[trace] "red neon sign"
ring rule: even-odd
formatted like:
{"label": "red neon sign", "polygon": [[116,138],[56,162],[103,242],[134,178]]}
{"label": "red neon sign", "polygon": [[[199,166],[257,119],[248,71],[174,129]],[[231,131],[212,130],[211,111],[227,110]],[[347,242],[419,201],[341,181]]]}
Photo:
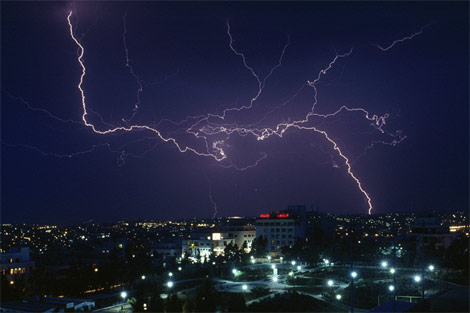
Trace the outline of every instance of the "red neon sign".
{"label": "red neon sign", "polygon": [[282,214],[277,214],[277,218],[285,218],[289,217],[289,214],[287,213],[280,213]]}
{"label": "red neon sign", "polygon": [[259,217],[262,218],[269,218],[270,216],[270,214],[260,214]]}

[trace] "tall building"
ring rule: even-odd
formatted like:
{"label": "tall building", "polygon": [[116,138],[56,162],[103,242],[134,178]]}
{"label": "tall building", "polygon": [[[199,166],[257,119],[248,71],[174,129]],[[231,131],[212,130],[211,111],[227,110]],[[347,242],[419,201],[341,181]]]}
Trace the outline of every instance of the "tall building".
{"label": "tall building", "polygon": [[256,237],[263,236],[267,241],[267,249],[269,253],[275,255],[280,254],[283,247],[292,247],[297,239],[304,240],[306,236],[306,208],[303,206],[289,206],[287,210],[278,212],[272,212],[258,215],[260,216],[256,221]]}

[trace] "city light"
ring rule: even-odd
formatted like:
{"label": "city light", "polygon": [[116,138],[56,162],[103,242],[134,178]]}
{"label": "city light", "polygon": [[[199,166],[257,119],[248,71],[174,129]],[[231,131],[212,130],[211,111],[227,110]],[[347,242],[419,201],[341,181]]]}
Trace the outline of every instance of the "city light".
{"label": "city light", "polygon": [[174,282],[171,281],[167,282],[167,286],[168,288],[172,288],[173,287],[173,283]]}
{"label": "city light", "polygon": [[267,259],[270,260],[271,260],[271,256],[267,256]]}
{"label": "city light", "polygon": [[394,274],[395,273],[395,269],[393,268],[391,268],[390,271],[391,274]]}
{"label": "city light", "polygon": [[125,299],[127,296],[127,292],[126,291],[122,291],[120,294],[121,298]]}
{"label": "city light", "polygon": [[277,282],[278,281],[278,277],[276,276],[273,277],[273,282]]}
{"label": "city light", "polygon": [[357,276],[357,272],[353,271],[354,272],[350,272],[352,273],[350,274],[352,278],[356,278]]}
{"label": "city light", "polygon": [[327,266],[329,264],[329,260],[328,259],[324,259],[324,262]]}
{"label": "city light", "polygon": [[252,264],[255,264],[256,262],[253,258],[251,261]]}
{"label": "city light", "polygon": [[328,286],[333,286],[334,283],[333,280],[328,280],[327,282]]}
{"label": "city light", "polygon": [[98,272],[98,268],[96,268],[95,267],[94,272]]}
{"label": "city light", "polygon": [[414,276],[415,283],[416,282],[420,282],[421,280],[421,276],[418,275]]}
{"label": "city light", "polygon": [[244,291],[247,290],[248,287],[245,283],[242,287],[242,288]]}
{"label": "city light", "polygon": [[145,280],[146,278],[145,274],[144,276],[143,274],[141,277],[142,280]]}
{"label": "city light", "polygon": [[341,300],[342,296],[338,294],[337,293],[336,298],[337,300]]}
{"label": "city light", "polygon": [[232,272],[235,276],[237,274],[238,270],[236,269],[232,269]]}
{"label": "city light", "polygon": [[293,276],[294,274],[291,270],[289,273],[289,276]]}
{"label": "city light", "polygon": [[296,263],[296,261],[292,261],[291,264],[294,266]]}
{"label": "city light", "polygon": [[181,271],[182,269],[182,267],[178,267],[178,271]]}
{"label": "city light", "polygon": [[384,260],[381,264],[382,267],[386,268],[388,265],[389,264],[385,261]]}
{"label": "city light", "polygon": [[390,290],[388,291],[394,291],[394,289],[395,289],[393,285],[389,285],[388,289]]}
{"label": "city light", "polygon": [[170,271],[168,274],[169,277],[172,277],[173,275],[172,271],[171,273]]}
{"label": "city light", "polygon": [[297,270],[300,271],[301,270],[301,266],[299,266],[301,265],[297,266]]}
{"label": "city light", "polygon": [[434,271],[435,267],[433,265],[429,265],[428,269],[431,271]]}
{"label": "city light", "polygon": [[274,264],[270,267],[273,269],[277,268],[276,267]]}

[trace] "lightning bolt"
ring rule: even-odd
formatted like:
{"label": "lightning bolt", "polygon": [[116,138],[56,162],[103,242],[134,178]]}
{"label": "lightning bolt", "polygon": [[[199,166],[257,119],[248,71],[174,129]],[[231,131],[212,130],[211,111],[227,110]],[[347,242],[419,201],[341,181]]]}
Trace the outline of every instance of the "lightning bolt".
{"label": "lightning bolt", "polygon": [[134,78],[138,86],[137,92],[136,93],[136,97],[137,101],[134,105],[134,106],[131,117],[128,119],[123,119],[123,121],[127,123],[131,122],[137,113],[139,106],[141,103],[140,95],[143,91],[143,87],[140,79],[135,73],[133,68],[130,63],[128,47],[127,46],[127,41],[126,37],[127,33],[127,12],[126,12],[123,17],[123,23],[124,27],[123,36],[123,41],[125,53],[126,61],[126,66],[129,70],[130,73]]}
{"label": "lightning bolt", "polygon": [[384,47],[380,45],[374,45],[378,48],[383,51],[387,51],[393,48],[396,44],[401,43],[408,40],[412,40],[415,37],[422,34],[425,28],[431,25],[429,25],[429,24],[422,27],[421,27],[420,31],[417,32],[410,35],[394,41],[388,46]]}
{"label": "lightning bolt", "polygon": [[218,212],[217,208],[217,204],[216,203],[213,199],[212,190],[210,190],[209,194],[209,198],[214,210],[214,212],[212,218],[213,219],[215,218]]}
{"label": "lightning bolt", "polygon": [[[102,135],[140,130],[150,132],[163,142],[172,142],[180,152],[192,152],[197,155],[211,158],[218,162],[225,160],[229,165],[221,164],[220,166],[243,171],[256,166],[267,157],[267,153],[262,153],[255,163],[242,167],[233,164],[228,158],[226,151],[226,142],[233,133],[242,136],[253,136],[260,142],[274,135],[280,138],[291,128],[301,130],[312,131],[321,135],[344,162],[348,174],[353,180],[364,197],[368,205],[368,213],[371,214],[373,207],[371,198],[364,188],[360,180],[353,171],[350,160],[345,154],[334,139],[325,130],[311,124],[320,119],[323,120],[334,117],[343,112],[357,112],[362,114],[372,127],[381,133],[385,133],[384,127],[389,114],[379,115],[369,113],[366,109],[344,106],[330,113],[322,114],[316,112],[318,89],[318,85],[322,78],[333,68],[335,64],[353,53],[353,48],[342,54],[336,53],[335,57],[311,80],[307,80],[292,97],[276,106],[264,116],[262,120],[275,110],[290,103],[306,88],[313,88],[314,92],[313,101],[311,108],[302,119],[279,123],[271,127],[256,127],[260,121],[251,125],[240,125],[224,122],[228,113],[251,109],[262,93],[267,81],[281,65],[286,51],[290,44],[290,36],[284,46],[277,63],[263,79],[248,62],[245,54],[235,48],[230,25],[227,20],[227,35],[229,39],[229,47],[236,56],[240,57],[243,65],[256,81],[258,88],[256,93],[250,100],[248,104],[224,109],[221,114],[211,113],[188,117],[180,122],[174,122],[170,120],[162,120],[156,125],[128,125],[135,115],[140,104],[140,94],[142,90],[142,83],[130,64],[129,56],[126,39],[127,30],[126,25],[126,14],[123,19],[124,25],[123,37],[126,56],[126,66],[138,85],[137,98],[132,117],[126,121],[126,126],[111,126],[103,130],[98,128],[92,123],[88,121],[88,109],[86,103],[85,93],[82,86],[86,74],[86,70],[83,59],[85,51],[83,46],[75,36],[71,20],[72,10],[67,17],[71,37],[79,49],[77,59],[82,71],[77,87],[81,96],[81,103],[83,111],[82,118],[83,124],[88,127],[95,133]],[[172,134],[181,133],[191,135],[205,146],[205,152],[181,143],[173,136],[164,135],[158,128],[163,122],[180,128]],[[421,31],[410,36],[397,40],[387,47],[376,46],[383,51],[387,51],[400,42],[412,39],[423,32],[423,27]],[[393,145],[397,144],[407,137],[400,134],[390,143],[378,141],[371,144],[382,143]],[[214,218],[217,213],[217,208],[210,191],[209,198],[214,208]]]}

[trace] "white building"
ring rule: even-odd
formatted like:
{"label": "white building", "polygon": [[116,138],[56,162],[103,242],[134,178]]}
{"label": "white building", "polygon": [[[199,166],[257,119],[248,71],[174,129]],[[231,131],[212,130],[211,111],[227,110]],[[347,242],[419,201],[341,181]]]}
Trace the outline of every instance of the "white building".
{"label": "white building", "polygon": [[34,268],[35,263],[31,260],[30,256],[29,247],[14,247],[9,251],[5,253],[1,253],[0,271],[10,282],[14,283],[15,279],[19,276],[26,275]]}
{"label": "white building", "polygon": [[182,255],[187,255],[193,258],[199,258],[198,261],[205,257],[209,257],[213,252],[217,255],[223,254],[226,246],[230,244],[235,245],[240,249],[245,246],[245,252],[249,254],[253,241],[256,236],[256,230],[254,226],[250,225],[245,225],[235,226],[229,225],[231,226],[221,226],[218,232],[207,233],[207,234],[195,236],[195,238],[187,239],[182,241],[181,251]]}

